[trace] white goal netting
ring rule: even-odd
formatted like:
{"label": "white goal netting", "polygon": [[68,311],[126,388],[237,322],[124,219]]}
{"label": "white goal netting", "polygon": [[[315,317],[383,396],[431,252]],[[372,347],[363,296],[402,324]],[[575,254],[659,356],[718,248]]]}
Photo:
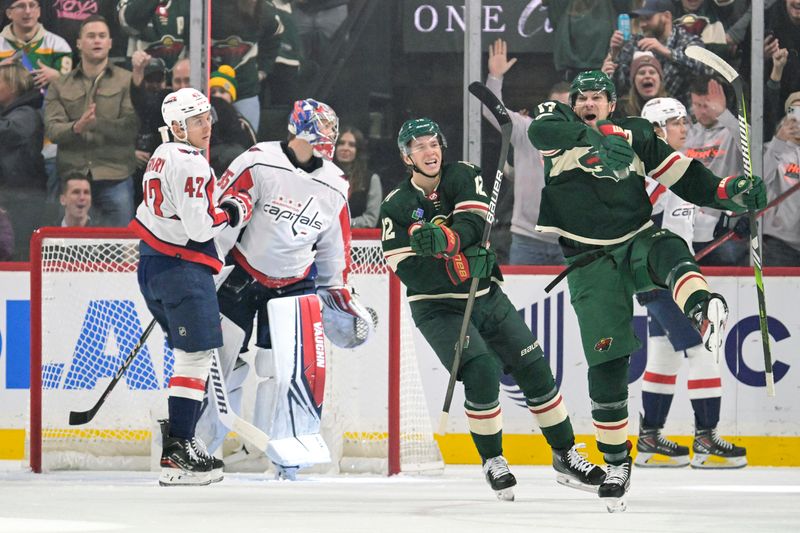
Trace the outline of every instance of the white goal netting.
{"label": "white goal netting", "polygon": [[[92,407],[139,339],[152,318],[140,294],[136,278],[137,240],[122,231],[118,237],[84,231],[45,230],[40,241],[40,261],[32,261],[32,307],[40,306],[40,322],[34,309],[31,335],[41,339],[41,350],[32,342],[33,365],[41,354],[41,387],[32,380],[32,406],[41,402],[41,417],[32,407],[30,455],[33,470],[76,469],[150,469],[154,435],[159,438],[156,419],[166,417],[166,387],[173,368],[173,356],[157,326],[131,365],[92,421],[84,426],[69,426],[69,411],[84,411]],[[335,459],[329,471],[390,473],[441,469],[441,456],[434,438],[417,362],[408,307],[397,286],[391,289],[390,275],[381,254],[379,240],[370,236],[353,239],[350,280],[364,304],[378,313],[377,331],[367,343],[351,351],[330,346],[322,432]]]}

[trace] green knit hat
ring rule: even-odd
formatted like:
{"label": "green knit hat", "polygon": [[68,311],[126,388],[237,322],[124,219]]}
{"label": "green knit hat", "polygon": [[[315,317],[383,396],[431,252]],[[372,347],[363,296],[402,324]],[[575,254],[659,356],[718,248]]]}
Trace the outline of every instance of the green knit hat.
{"label": "green knit hat", "polygon": [[216,71],[212,72],[209,85],[209,89],[216,87],[220,87],[231,95],[231,99],[235,102],[237,98],[238,83],[237,83],[235,70],[230,65],[221,65]]}

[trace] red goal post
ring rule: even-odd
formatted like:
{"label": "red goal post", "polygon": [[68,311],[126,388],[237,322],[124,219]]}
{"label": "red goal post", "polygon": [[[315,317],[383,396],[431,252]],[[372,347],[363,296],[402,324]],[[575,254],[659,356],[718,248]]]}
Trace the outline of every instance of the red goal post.
{"label": "red goal post", "polygon": [[[151,464],[151,440],[157,432],[155,420],[166,415],[166,384],[172,369],[171,354],[158,327],[92,422],[84,426],[69,427],[68,412],[88,409],[96,401],[151,318],[137,287],[136,268],[138,258],[137,239],[126,229],[94,228],[41,228],[31,240],[31,364],[29,459],[33,472],[61,469],[148,469]],[[363,303],[377,312],[379,325],[370,341],[351,351],[330,346],[322,432],[335,459],[334,472],[374,472],[392,475],[401,472],[442,470],[443,464],[432,430],[414,347],[414,331],[401,283],[386,265],[381,253],[379,230],[353,230],[349,283],[355,287]]]}

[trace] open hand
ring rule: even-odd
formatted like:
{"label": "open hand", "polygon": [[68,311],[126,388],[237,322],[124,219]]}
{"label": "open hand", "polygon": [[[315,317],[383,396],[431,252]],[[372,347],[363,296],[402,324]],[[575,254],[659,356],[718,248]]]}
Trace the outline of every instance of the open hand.
{"label": "open hand", "polygon": [[508,61],[507,54],[507,43],[501,39],[497,39],[494,43],[490,45],[489,50],[488,70],[490,75],[496,78],[500,78],[516,63],[517,59],[515,57]]}

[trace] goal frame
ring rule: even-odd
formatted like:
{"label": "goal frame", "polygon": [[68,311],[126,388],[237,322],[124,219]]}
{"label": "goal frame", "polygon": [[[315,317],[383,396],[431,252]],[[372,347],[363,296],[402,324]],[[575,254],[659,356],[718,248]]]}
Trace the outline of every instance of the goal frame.
{"label": "goal frame", "polygon": [[[32,235],[30,253],[30,393],[29,462],[31,470],[36,473],[42,473],[42,348],[43,344],[42,305],[43,260],[42,247],[44,239],[57,238],[137,239],[131,230],[124,228],[74,228],[46,227],[36,230]],[[391,270],[387,270],[389,278],[388,333],[388,435],[387,439],[388,453],[388,476],[401,473],[400,440],[401,309],[402,301],[402,286],[398,278]],[[380,229],[352,229],[353,240],[380,240]]]}

